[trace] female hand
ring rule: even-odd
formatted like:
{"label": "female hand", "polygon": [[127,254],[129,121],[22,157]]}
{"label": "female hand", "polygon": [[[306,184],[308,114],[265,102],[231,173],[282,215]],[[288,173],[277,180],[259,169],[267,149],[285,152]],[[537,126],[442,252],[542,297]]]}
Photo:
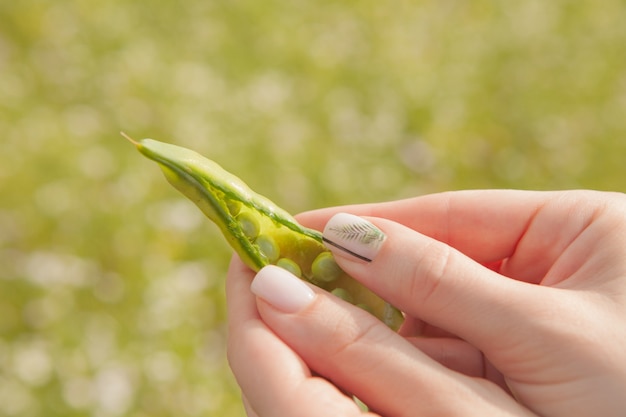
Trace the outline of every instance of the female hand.
{"label": "female hand", "polygon": [[592,415],[621,416],[626,406],[623,390],[626,385],[626,196],[618,194],[575,191],[548,193],[512,191],[467,191],[426,196],[397,202],[327,209],[303,214],[298,219],[307,226],[324,230],[327,239],[342,239],[332,230],[354,217],[332,216],[342,211],[365,217],[387,236],[379,251],[346,242],[356,252],[365,250],[374,254],[372,262],[363,262],[330,245],[343,269],[404,312],[408,319],[398,335],[365,312],[315,288],[310,287],[281,270],[268,266],[256,276],[253,296],[249,289],[253,275],[236,259],[231,266],[227,287],[230,317],[229,360],[245,397],[250,416],[356,415],[359,411],[345,392],[354,394],[383,416],[424,415]]}

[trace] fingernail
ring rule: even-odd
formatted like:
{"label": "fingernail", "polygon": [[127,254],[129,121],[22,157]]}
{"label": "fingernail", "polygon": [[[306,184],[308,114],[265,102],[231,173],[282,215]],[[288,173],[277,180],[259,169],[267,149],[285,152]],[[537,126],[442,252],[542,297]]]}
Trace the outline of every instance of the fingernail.
{"label": "fingernail", "polygon": [[294,275],[283,268],[272,265],[268,265],[259,271],[252,282],[251,287],[252,292],[276,308],[287,313],[294,313],[302,309],[308,305],[313,301],[315,294],[311,288],[301,280]]}
{"label": "fingernail", "polygon": [[360,217],[350,214],[344,213],[340,213],[333,216],[326,225],[323,232],[323,239],[329,249],[335,253],[342,254],[346,254],[367,262],[371,262],[377,254],[386,238],[385,234],[370,222]]}

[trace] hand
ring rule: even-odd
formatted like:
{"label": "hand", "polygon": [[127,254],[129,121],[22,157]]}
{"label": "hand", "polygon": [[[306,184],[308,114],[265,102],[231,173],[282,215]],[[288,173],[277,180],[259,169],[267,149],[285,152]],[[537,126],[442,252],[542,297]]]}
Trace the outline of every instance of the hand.
{"label": "hand", "polygon": [[[585,192],[542,193],[509,191],[476,191],[441,194],[388,203],[327,209],[303,214],[298,220],[311,227],[322,229],[333,215],[343,211],[366,217],[388,236],[372,262],[366,263],[336,251],[338,262],[347,272],[405,312],[408,321],[397,335],[366,313],[318,289],[296,287],[290,279],[271,284],[277,275],[285,274],[273,268],[264,268],[255,280],[257,301],[248,288],[253,275],[235,260],[231,267],[227,287],[231,328],[228,358],[247,400],[250,416],[327,415],[355,415],[359,412],[345,393],[353,393],[383,416],[424,415],[538,415],[549,416],[582,415],[622,416],[626,403],[623,393],[626,377],[626,198],[620,194]],[[311,291],[310,296],[285,298],[285,288],[295,295]],[[313,371],[327,379],[313,377]]]}

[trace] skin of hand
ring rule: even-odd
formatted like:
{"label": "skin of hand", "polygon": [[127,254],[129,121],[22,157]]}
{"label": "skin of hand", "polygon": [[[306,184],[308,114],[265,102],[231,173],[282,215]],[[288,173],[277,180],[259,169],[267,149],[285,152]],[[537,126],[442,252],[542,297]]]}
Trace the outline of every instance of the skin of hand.
{"label": "skin of hand", "polygon": [[250,292],[251,282],[277,272],[264,269],[256,276],[234,257],[226,280],[229,315],[228,357],[235,376],[242,389],[248,416],[343,416],[362,415],[350,397],[353,393],[380,416],[474,416],[496,415],[525,416],[623,416],[626,405],[626,195],[588,191],[542,192],[497,190],[442,193],[393,202],[332,208],[305,213],[297,217],[304,225],[321,230],[334,214],[342,212],[363,216],[388,236],[374,260],[368,263],[337,252],[336,260],[345,271],[400,309],[407,315],[404,325],[397,334],[364,311],[312,286],[313,299],[300,309],[287,311]]}

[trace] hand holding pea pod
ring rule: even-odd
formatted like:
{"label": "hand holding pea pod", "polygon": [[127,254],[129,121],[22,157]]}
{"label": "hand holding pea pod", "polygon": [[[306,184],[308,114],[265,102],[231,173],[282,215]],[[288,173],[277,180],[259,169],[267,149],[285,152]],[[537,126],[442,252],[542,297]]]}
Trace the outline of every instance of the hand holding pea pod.
{"label": "hand holding pea pod", "polygon": [[[302,226],[288,213],[266,198],[252,191],[242,180],[226,171],[214,162],[191,150],[178,146],[149,139],[135,141],[125,135],[142,154],[158,163],[170,183],[199,207],[205,215],[218,226],[229,243],[249,268],[257,271],[270,264],[282,267],[295,275],[344,299],[367,310],[393,329],[398,329],[403,320],[401,313],[339,268],[331,253],[325,246],[320,232]],[[355,230],[344,230],[348,237],[357,236],[371,239],[371,233]]]}
{"label": "hand holding pea pod", "polygon": [[[448,416],[602,416],[623,417],[626,406],[626,221],[626,195],[583,191],[535,192],[496,190],[445,193],[392,202],[316,210],[299,216],[308,225],[325,229],[324,235],[344,222],[346,212],[370,222],[387,236],[369,264],[337,251],[337,261],[344,270],[402,309],[407,319],[397,333],[360,310],[305,284],[279,268],[268,266],[255,275],[234,258],[225,284],[230,328],[227,357],[241,390],[250,417],[366,416],[371,417]],[[353,394],[375,411],[364,415],[351,399]]]}

